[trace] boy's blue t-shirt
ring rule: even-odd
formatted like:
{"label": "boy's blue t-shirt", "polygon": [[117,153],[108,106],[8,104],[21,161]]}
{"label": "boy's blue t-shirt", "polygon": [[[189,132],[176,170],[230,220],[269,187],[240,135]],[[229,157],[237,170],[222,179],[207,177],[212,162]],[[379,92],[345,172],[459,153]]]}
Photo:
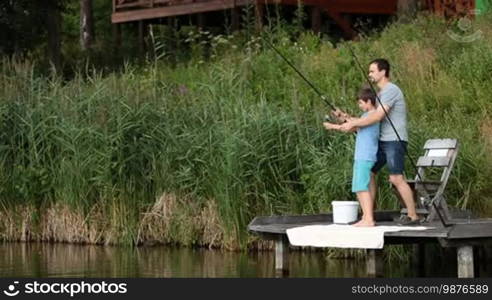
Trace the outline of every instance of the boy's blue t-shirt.
{"label": "boy's blue t-shirt", "polygon": [[[380,134],[380,123],[378,122],[371,125],[364,127],[359,128],[356,138],[356,144],[355,148],[354,159],[357,160],[378,161],[377,160],[378,143]],[[361,118],[367,117],[368,113],[366,112],[362,114]]]}

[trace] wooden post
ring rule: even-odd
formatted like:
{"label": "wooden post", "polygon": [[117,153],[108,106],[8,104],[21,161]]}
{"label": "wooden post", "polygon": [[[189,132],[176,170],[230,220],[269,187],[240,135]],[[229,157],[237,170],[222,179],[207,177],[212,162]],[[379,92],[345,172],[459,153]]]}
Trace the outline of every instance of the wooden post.
{"label": "wooden post", "polygon": [[474,277],[480,277],[480,267],[485,264],[480,264],[480,261],[482,261],[484,255],[482,254],[481,254],[483,247],[484,246],[477,246],[473,247],[473,259],[474,273]]}
{"label": "wooden post", "polygon": [[198,15],[197,13],[197,27],[198,31],[203,31],[205,26],[205,15],[203,13],[199,13]]}
{"label": "wooden post", "polygon": [[413,0],[398,0],[397,5],[397,13],[400,20],[406,21],[410,21],[415,17],[417,10],[417,2],[419,1]]}
{"label": "wooden post", "polygon": [[112,24],[113,44],[113,53],[112,55],[114,63],[116,63],[118,57],[121,53],[120,49],[122,44],[121,26],[123,26],[119,23],[114,23]]}
{"label": "wooden post", "polygon": [[261,32],[263,25],[264,8],[264,4],[260,3],[261,2],[260,0],[256,0],[255,5],[255,24],[256,30],[257,32]]}
{"label": "wooden post", "polygon": [[279,235],[275,242],[275,269],[277,277],[282,277],[288,275],[289,269],[288,270],[289,264],[288,256],[289,252],[289,244],[288,239],[286,235]]}
{"label": "wooden post", "polygon": [[484,267],[484,271],[488,272],[489,270],[490,272],[489,267],[492,266],[492,246],[490,245],[485,245],[483,246],[482,257],[482,261],[484,262],[483,267]]}
{"label": "wooden post", "polygon": [[311,27],[314,33],[319,33],[321,30],[321,10],[319,6],[312,6],[311,9]]}
{"label": "wooden post", "polygon": [[473,246],[468,245],[466,246],[459,246],[457,249],[457,258],[458,278],[473,278],[474,276],[473,250]]}
{"label": "wooden post", "polygon": [[232,31],[236,31],[239,30],[240,22],[240,8],[236,6],[231,9],[231,23]]}
{"label": "wooden post", "polygon": [[423,243],[412,244],[413,249],[412,254],[412,265],[414,272],[415,276],[420,277],[424,277],[425,275],[425,244]]}
{"label": "wooden post", "polygon": [[145,57],[146,46],[145,43],[145,39],[148,33],[148,26],[146,22],[144,21],[138,21],[138,43],[139,55],[141,59],[144,59]]}
{"label": "wooden post", "polygon": [[383,277],[383,250],[381,249],[367,249],[366,253],[367,257],[366,259],[367,275],[370,277]]}

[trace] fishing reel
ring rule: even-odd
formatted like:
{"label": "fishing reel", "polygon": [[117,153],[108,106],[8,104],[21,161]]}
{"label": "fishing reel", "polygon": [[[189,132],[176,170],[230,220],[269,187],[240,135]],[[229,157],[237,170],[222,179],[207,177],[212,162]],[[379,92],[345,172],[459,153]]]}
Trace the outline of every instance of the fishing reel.
{"label": "fishing reel", "polygon": [[335,123],[335,122],[331,116],[326,114],[323,119],[324,122]]}

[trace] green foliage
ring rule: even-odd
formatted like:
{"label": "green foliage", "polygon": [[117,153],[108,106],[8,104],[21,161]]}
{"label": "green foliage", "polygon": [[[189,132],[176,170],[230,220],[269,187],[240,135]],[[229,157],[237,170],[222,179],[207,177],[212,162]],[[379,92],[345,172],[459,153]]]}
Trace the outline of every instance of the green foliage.
{"label": "green foliage", "polygon": [[[171,47],[155,33],[155,41],[161,43],[160,53],[143,66],[126,65],[122,71],[105,75],[89,69],[67,82],[37,75],[29,62],[4,58],[0,63],[0,202],[7,207],[22,203],[34,203],[37,207],[54,203],[66,203],[87,211],[97,204],[106,207],[112,223],[125,227],[121,241],[134,241],[138,216],[164,192],[191,195],[193,199],[209,199],[216,202],[221,218],[231,235],[237,233],[245,243],[246,225],[255,215],[314,213],[330,211],[330,201],[355,198],[350,192],[351,170],[354,136],[325,131],[320,124],[327,110],[322,102],[280,58],[257,37],[248,38],[248,32],[220,36],[202,32],[189,31],[180,33],[188,38],[178,48],[186,53],[173,62],[167,54]],[[448,25],[429,17],[420,17],[411,24],[393,24],[382,32],[351,43],[359,59],[365,63],[376,57],[388,57],[393,64],[394,81],[402,87],[408,103],[410,118],[410,155],[415,158],[420,155],[423,142],[429,138],[458,138],[461,146],[455,170],[449,184],[448,197],[451,203],[483,213],[490,213],[490,188],[488,183],[491,173],[487,129],[491,104],[489,98],[491,50],[490,18],[483,17],[477,25],[484,33],[482,40],[463,45],[444,35]],[[358,115],[353,95],[364,80],[344,42],[335,46],[309,33],[302,33],[294,41],[290,32],[274,25],[265,36],[274,42],[337,106]],[[397,208],[397,201],[386,181],[385,174],[381,174],[378,209]],[[122,216],[110,211],[115,207],[128,213]],[[407,176],[414,176],[414,170],[407,164]],[[191,235],[200,233],[188,233],[186,243],[193,239]]]}

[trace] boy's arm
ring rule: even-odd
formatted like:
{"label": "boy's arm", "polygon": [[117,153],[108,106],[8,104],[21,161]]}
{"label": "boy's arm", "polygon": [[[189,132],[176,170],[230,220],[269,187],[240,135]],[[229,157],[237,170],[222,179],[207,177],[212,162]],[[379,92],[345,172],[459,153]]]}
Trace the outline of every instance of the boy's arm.
{"label": "boy's arm", "polygon": [[[329,122],[323,122],[323,126],[328,130],[332,130],[343,131],[342,129],[342,125],[338,124],[334,124]],[[357,127],[355,127],[351,129],[345,132],[355,132],[357,131]]]}
{"label": "boy's arm", "polygon": [[324,125],[325,129],[330,130],[340,130],[341,126],[341,125],[328,122],[323,122],[323,127]]}

